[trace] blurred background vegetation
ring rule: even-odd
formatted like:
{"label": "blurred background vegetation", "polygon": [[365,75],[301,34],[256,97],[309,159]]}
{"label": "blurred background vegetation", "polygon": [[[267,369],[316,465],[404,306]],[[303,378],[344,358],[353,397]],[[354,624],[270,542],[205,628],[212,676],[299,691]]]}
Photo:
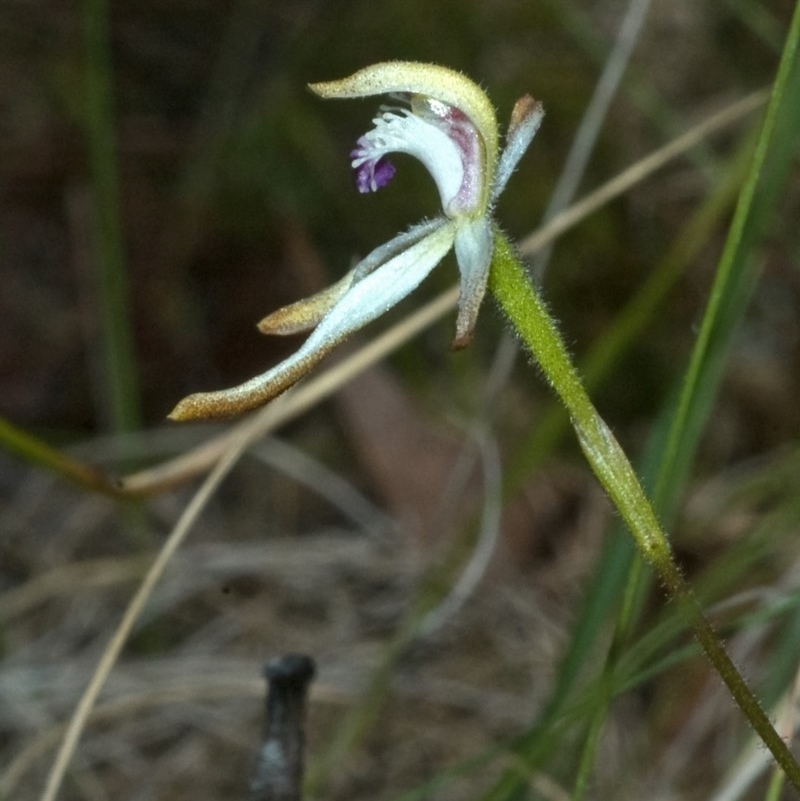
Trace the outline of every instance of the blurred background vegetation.
{"label": "blurred background vegetation", "polygon": [[[310,652],[321,669],[311,699],[309,797],[330,798],[653,798],[765,798],[767,772],[737,785],[751,756],[747,730],[655,586],[625,579],[631,555],[615,550],[614,519],[569,436],[539,436],[552,404],[548,389],[520,358],[510,376],[502,321],[487,302],[473,348],[452,355],[450,316],[243,459],[173,563],[109,683],[68,775],[62,798],[244,798],[259,728],[262,662],[287,650]],[[253,326],[265,314],[331,282],[363,254],[437,208],[437,195],[421,165],[401,159],[393,184],[372,197],[356,194],[347,154],[376,111],[373,101],[322,102],[305,87],[392,57],[437,62],[462,70],[488,90],[503,126],[517,97],[529,91],[546,105],[545,123],[500,202],[497,217],[520,240],[538,227],[626,11],[627,2],[487,0],[155,2],[61,4],[6,0],[0,4],[0,259],[0,416],[112,474],[180,453],[218,428],[164,426],[164,415],[189,392],[232,385],[264,370],[297,344],[260,337]],[[800,652],[798,570],[800,383],[800,202],[795,159],[792,178],[757,250],[758,282],[741,320],[672,532],[679,557],[748,676],[770,705],[792,686]],[[0,798],[37,798],[61,731],[144,567],[191,495],[186,486],[133,505],[94,494],[0,453]],[[559,239],[540,281],[577,361],[605,336],[656,269],[667,270],[669,291],[641,316],[639,330],[592,390],[595,401],[634,461],[640,458],[688,362],[760,118],[760,111],[671,163]],[[653,0],[580,186],[589,191],[720,108],[773,80],[794,4],[786,0]],[[491,550],[478,587],[418,636],[399,636],[410,616],[448,596],[476,538]],[[497,539],[472,530],[491,500],[492,481],[508,487]],[[455,282],[456,266],[448,259],[393,319]],[[624,632],[614,627],[627,585],[632,608]]]}

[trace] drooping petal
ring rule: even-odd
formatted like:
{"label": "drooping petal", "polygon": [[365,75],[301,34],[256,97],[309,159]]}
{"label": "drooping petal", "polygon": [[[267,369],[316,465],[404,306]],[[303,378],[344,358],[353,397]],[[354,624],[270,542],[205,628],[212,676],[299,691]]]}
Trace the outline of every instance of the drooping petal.
{"label": "drooping petal", "polygon": [[388,242],[376,248],[356,265],[354,272],[353,284],[355,284],[371,273],[383,264],[439,228],[446,222],[443,218],[438,217],[431,220],[416,224],[407,231],[394,237]]}
{"label": "drooping petal", "polygon": [[438,219],[419,224],[374,250],[336,283],[316,294],[279,309],[267,316],[258,323],[258,329],[263,333],[269,335],[289,335],[312,330],[336,304],[352,286],[402,250],[410,246],[441,225],[441,219]]}
{"label": "drooping petal", "polygon": [[481,304],[486,290],[493,247],[493,237],[490,218],[482,217],[474,220],[459,222],[454,242],[456,255],[461,277],[455,338],[452,346],[458,350],[470,344]]}
{"label": "drooping petal", "polygon": [[335,283],[321,291],[313,295],[279,309],[266,316],[256,325],[261,333],[268,335],[289,335],[309,331],[316,327],[323,317],[330,311],[349,289],[352,283],[356,268],[352,268],[345,276]]}
{"label": "drooping petal", "polygon": [[506,145],[500,157],[495,175],[490,202],[494,203],[504,189],[518,162],[527,149],[541,124],[544,114],[543,106],[529,95],[525,95],[518,100],[514,107],[506,137]]}
{"label": "drooping petal", "polygon": [[193,394],[182,400],[169,415],[170,419],[183,421],[194,419],[228,417],[254,409],[283,393],[305,375],[351,334],[387,311],[417,287],[453,246],[456,226],[449,220],[441,219],[424,238],[393,256],[372,273],[356,283],[351,288],[321,321],[298,351],[274,368],[234,388],[215,392]]}
{"label": "drooping petal", "polygon": [[353,287],[322,322],[309,339],[335,337],[340,341],[373,320],[385,313],[416,288],[453,246],[455,227],[451,221],[440,218],[430,224],[431,231],[416,243],[403,249],[361,280],[354,283]]}

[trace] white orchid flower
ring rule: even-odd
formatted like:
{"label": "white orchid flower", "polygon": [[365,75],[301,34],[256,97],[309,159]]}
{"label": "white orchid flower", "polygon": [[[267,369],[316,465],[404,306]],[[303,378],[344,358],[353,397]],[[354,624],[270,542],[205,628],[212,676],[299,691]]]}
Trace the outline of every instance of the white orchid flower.
{"label": "white orchid flower", "polygon": [[500,155],[497,120],[489,99],[477,85],[458,72],[436,65],[396,61],[369,66],[342,80],[309,85],[322,98],[355,98],[389,94],[395,105],[381,107],[371,130],[359,138],[351,157],[359,192],[377,191],[391,180],[395,170],[387,155],[404,152],[417,158],[428,169],[439,190],[443,215],[421,223],[373,251],[335,285],[320,293],[272,313],[258,324],[263,333],[284,335],[314,329],[300,349],[272,369],[232,389],[194,394],[182,400],[169,416],[175,420],[232,416],[256,408],[286,391],[353,333],[381,315],[413,291],[452,248],[455,252],[461,279],[454,347],[461,348],[470,343],[486,287],[493,248],[492,207],[541,123],[543,108],[528,95],[517,101],[506,136],[506,147]]}

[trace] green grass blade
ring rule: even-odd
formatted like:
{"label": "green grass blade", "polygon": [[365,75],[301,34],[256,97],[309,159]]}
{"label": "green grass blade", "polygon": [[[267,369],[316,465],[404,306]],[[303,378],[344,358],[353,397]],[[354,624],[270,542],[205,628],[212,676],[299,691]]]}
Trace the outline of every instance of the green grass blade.
{"label": "green grass blade", "polygon": [[110,51],[109,15],[106,0],[85,0],[83,7],[86,55],[86,101],[84,122],[88,148],[92,186],[92,254],[99,293],[105,372],[108,422],[114,430],[132,430],[140,426],[139,392],[131,323],[129,316],[128,290],[119,202],[119,183],[115,145],[112,74]]}
{"label": "green grass blade", "polygon": [[690,473],[698,442],[710,414],[733,338],[757,279],[758,269],[755,251],[765,232],[766,222],[774,211],[797,146],[797,131],[800,126],[800,66],[798,62],[798,41],[800,37],[800,5],[797,5],[793,18],[749,174],[741,193],[717,271],[699,333],[671,423],[670,432],[654,492],[655,503],[666,519],[670,519]]}
{"label": "green grass blade", "polygon": [[121,491],[99,469],[75,459],[37,438],[0,417],[0,446],[31,464],[61,476],[85,489],[113,496],[122,496]]}

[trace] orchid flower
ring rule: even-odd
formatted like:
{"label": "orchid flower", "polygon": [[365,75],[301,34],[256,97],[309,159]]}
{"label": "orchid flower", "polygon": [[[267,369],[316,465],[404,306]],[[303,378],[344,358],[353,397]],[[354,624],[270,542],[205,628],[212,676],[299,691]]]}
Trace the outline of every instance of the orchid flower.
{"label": "orchid flower", "polygon": [[394,104],[380,107],[372,129],[359,138],[351,155],[357,188],[362,193],[377,191],[391,180],[396,170],[388,157],[390,153],[406,153],[421,161],[437,184],[443,215],[418,224],[373,251],[332,287],[277,311],[263,319],[258,327],[263,333],[280,335],[313,331],[298,351],[272,369],[232,389],[191,395],[181,401],[169,416],[175,420],[232,416],[258,407],[290,388],[350,335],[390,309],[414,290],[453,248],[461,277],[454,348],[461,348],[470,343],[486,287],[494,244],[492,208],[540,125],[543,114],[542,106],[527,94],[516,102],[506,136],[506,148],[500,153],[498,127],[494,110],[486,94],[472,81],[450,68],[421,63],[394,61],[369,66],[342,80],[309,85],[312,91],[324,98],[354,98],[388,95]]}

